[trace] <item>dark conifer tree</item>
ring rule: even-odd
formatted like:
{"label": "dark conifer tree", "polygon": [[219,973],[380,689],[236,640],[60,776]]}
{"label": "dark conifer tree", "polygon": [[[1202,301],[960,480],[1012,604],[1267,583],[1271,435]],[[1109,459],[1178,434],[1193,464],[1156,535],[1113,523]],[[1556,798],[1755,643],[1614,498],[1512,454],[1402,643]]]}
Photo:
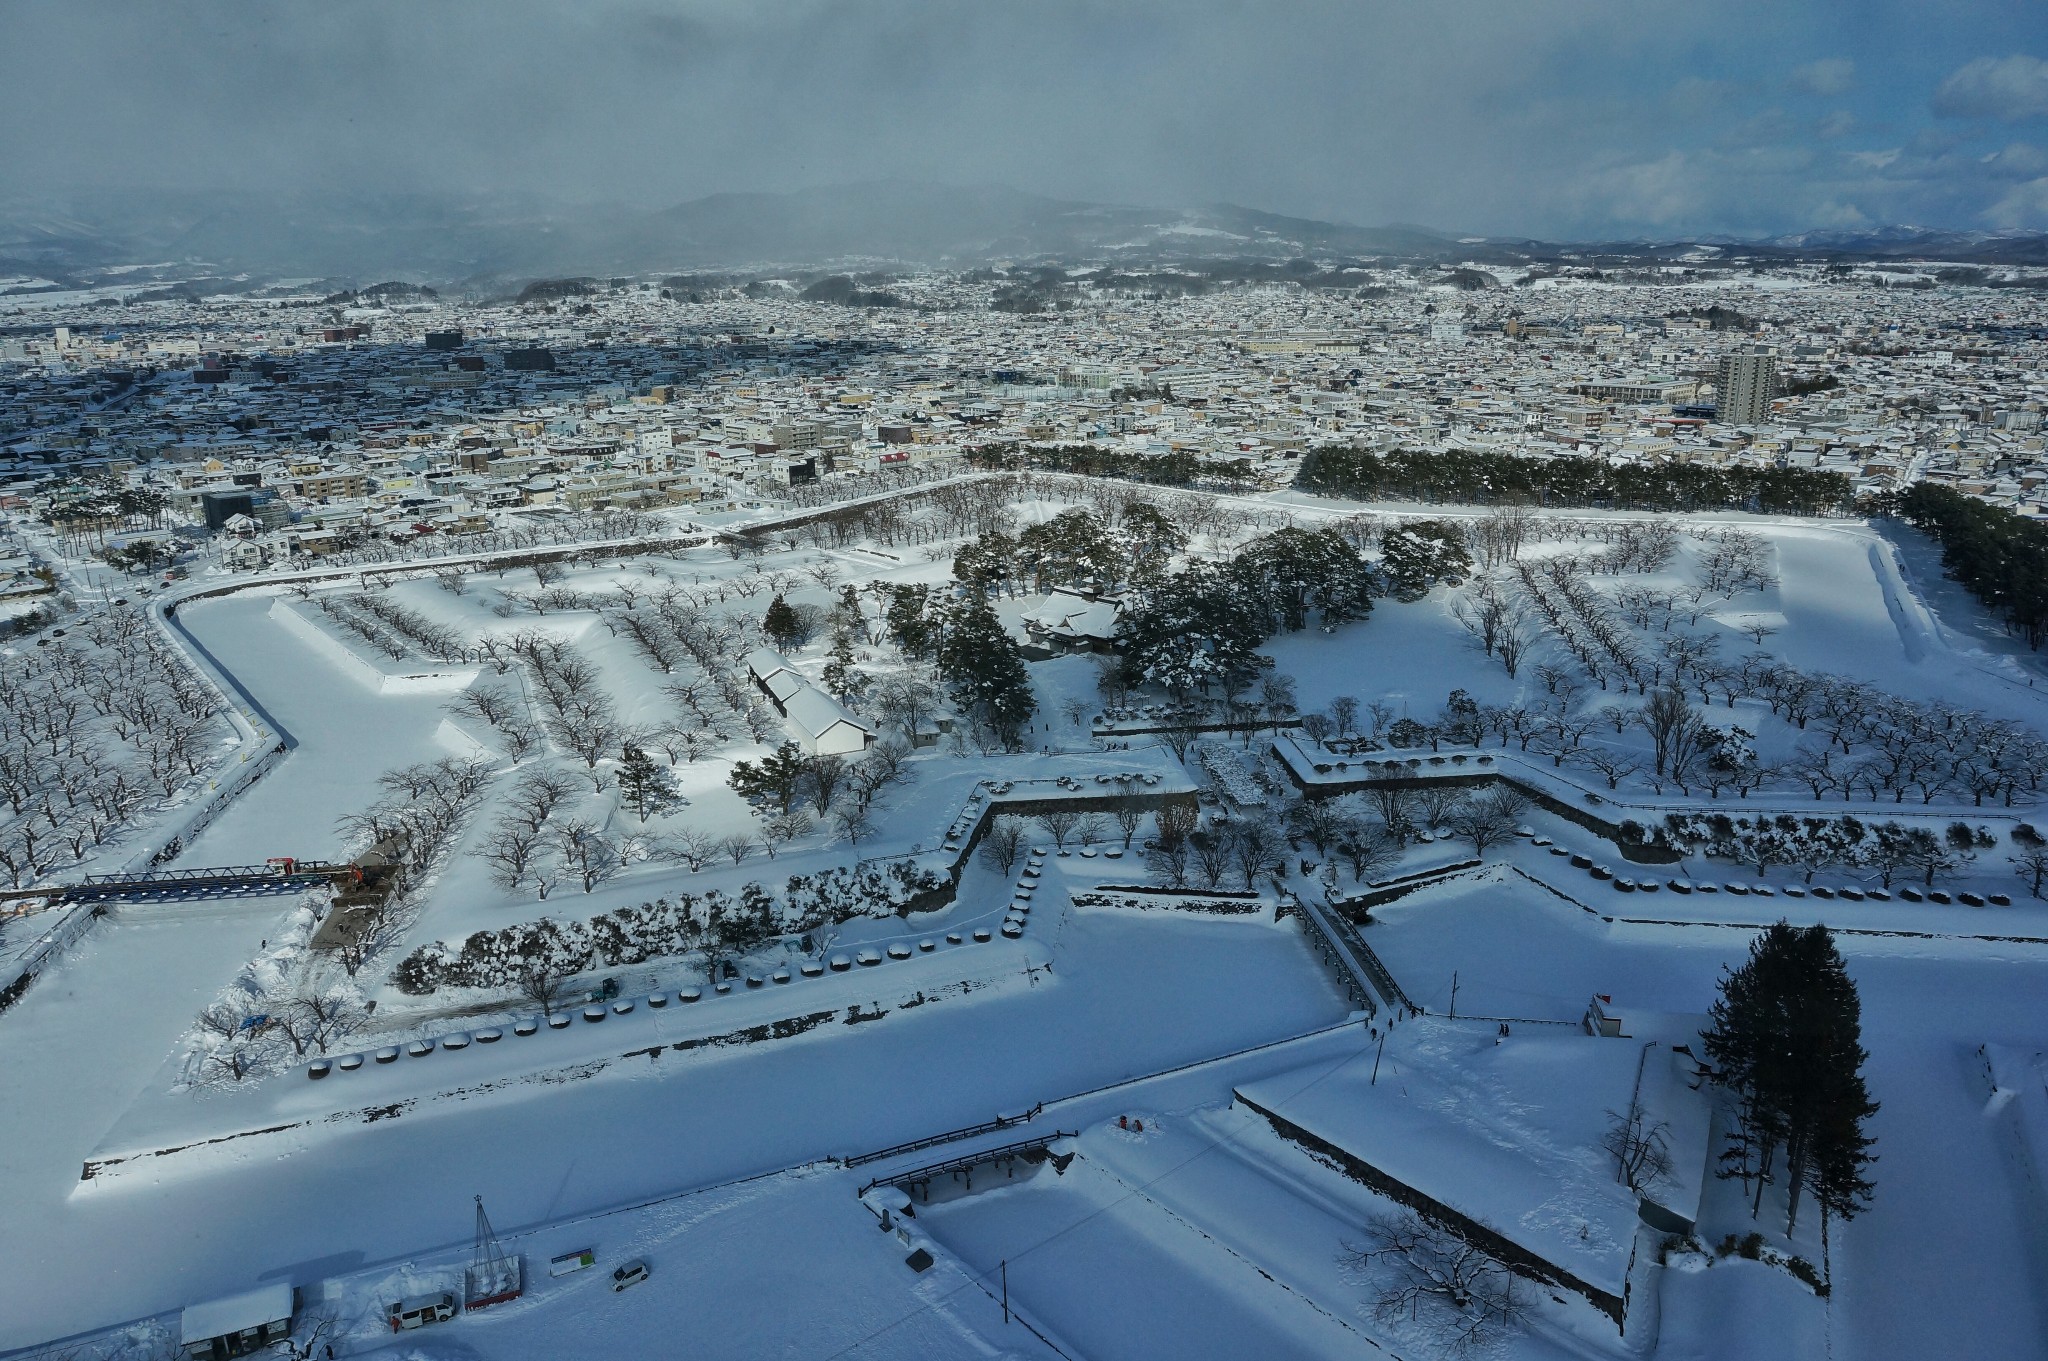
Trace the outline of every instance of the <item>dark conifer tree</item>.
{"label": "dark conifer tree", "polygon": [[669,791],[669,774],[640,747],[631,743],[624,745],[618,777],[622,798],[644,822],[651,809],[664,802]]}
{"label": "dark conifer tree", "polygon": [[1719,1082],[1735,1096],[1737,1123],[1721,1156],[1722,1175],[1754,1180],[1753,1213],[1760,1213],[1764,1186],[1774,1180],[1778,1155],[1783,1152],[1788,1197],[1786,1234],[1795,1230],[1802,1192],[1811,1191],[1826,1212],[1850,1219],[1868,1204],[1873,1187],[1864,1173],[1873,1158],[1863,1124],[1878,1108],[1870,1099],[1860,1070],[1867,1055],[1860,1045],[1860,1004],[1856,989],[1825,925],[1795,928],[1782,920],[1759,935],[1743,965],[1726,972],[1704,1040]]}
{"label": "dark conifer tree", "polygon": [[835,630],[833,643],[822,673],[822,685],[835,698],[843,702],[848,702],[860,688],[861,679],[849,636],[845,628]]}
{"label": "dark conifer tree", "polygon": [[985,599],[975,598],[964,603],[954,616],[939,647],[938,664],[961,709],[990,726],[1006,744],[1014,745],[1035,710],[1035,697],[1022,652]]}
{"label": "dark conifer tree", "polygon": [[784,599],[782,595],[777,594],[769,604],[763,618],[763,631],[780,649],[787,650],[796,645],[804,632],[803,624],[793,608]]}

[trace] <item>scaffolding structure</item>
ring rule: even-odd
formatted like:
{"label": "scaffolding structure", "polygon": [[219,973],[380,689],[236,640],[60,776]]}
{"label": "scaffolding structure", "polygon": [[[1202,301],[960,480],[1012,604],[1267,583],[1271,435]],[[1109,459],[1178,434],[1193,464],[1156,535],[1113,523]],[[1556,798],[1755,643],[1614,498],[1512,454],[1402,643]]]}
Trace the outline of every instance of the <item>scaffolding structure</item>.
{"label": "scaffolding structure", "polygon": [[476,1219],[475,1242],[472,1263],[465,1273],[465,1306],[467,1310],[476,1310],[517,1298],[523,1291],[523,1269],[521,1256],[506,1253],[493,1230],[479,1195],[476,1199]]}

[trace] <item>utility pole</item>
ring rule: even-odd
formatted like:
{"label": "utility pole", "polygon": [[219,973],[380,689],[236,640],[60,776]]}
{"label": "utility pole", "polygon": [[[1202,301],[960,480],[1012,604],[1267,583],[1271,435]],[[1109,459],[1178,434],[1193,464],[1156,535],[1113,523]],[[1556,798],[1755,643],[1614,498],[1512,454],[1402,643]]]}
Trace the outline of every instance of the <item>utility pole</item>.
{"label": "utility pole", "polygon": [[1458,974],[1454,971],[1450,1000],[1449,1018],[1455,1019],[1456,1013],[1456,998],[1459,987]]}
{"label": "utility pole", "polygon": [[1386,1033],[1380,1036],[1371,1078],[1369,1085],[1376,1085],[1377,1075],[1384,1052],[1384,1047],[1386,1040]]}
{"label": "utility pole", "polygon": [[1007,1262],[1004,1258],[999,1264],[1001,1279],[1002,1304],[1005,1325],[1009,1325],[1010,1317],[1007,1289]]}

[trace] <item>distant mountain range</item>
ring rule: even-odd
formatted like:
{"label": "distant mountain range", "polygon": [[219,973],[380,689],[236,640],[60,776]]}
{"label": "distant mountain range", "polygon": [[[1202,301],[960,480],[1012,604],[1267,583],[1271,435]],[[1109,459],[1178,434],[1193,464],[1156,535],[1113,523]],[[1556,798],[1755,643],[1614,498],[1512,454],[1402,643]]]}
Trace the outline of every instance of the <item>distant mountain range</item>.
{"label": "distant mountain range", "polygon": [[54,200],[0,202],[0,273],[74,285],[207,274],[368,282],[386,278],[485,284],[532,277],[842,265],[970,265],[1000,261],[1097,259],[1152,263],[1224,258],[1282,260],[1298,257],[1518,264],[1563,259],[1670,259],[1709,247],[1748,254],[1865,259],[1924,258],[1980,264],[2048,264],[2048,234],[1956,232],[1907,227],[1806,233],[1753,242],[1722,239],[1565,243],[1453,235],[1413,226],[1365,227],[1284,216],[1231,205],[1167,210],[1060,200],[1004,188],[870,182],[781,193],[714,194],[662,209],[572,205],[508,196],[461,201],[414,194],[103,191]]}

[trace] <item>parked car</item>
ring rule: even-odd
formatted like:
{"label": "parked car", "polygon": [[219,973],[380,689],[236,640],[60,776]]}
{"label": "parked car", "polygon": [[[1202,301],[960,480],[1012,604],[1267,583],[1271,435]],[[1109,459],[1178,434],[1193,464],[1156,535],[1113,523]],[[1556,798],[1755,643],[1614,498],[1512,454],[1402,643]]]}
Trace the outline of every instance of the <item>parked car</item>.
{"label": "parked car", "polygon": [[388,1311],[388,1318],[393,1332],[411,1330],[452,1319],[457,1311],[453,1294],[447,1291],[404,1299],[391,1305]]}
{"label": "parked car", "polygon": [[649,1274],[648,1267],[642,1259],[633,1259],[616,1268],[612,1274],[614,1292],[622,1291],[647,1279]]}

